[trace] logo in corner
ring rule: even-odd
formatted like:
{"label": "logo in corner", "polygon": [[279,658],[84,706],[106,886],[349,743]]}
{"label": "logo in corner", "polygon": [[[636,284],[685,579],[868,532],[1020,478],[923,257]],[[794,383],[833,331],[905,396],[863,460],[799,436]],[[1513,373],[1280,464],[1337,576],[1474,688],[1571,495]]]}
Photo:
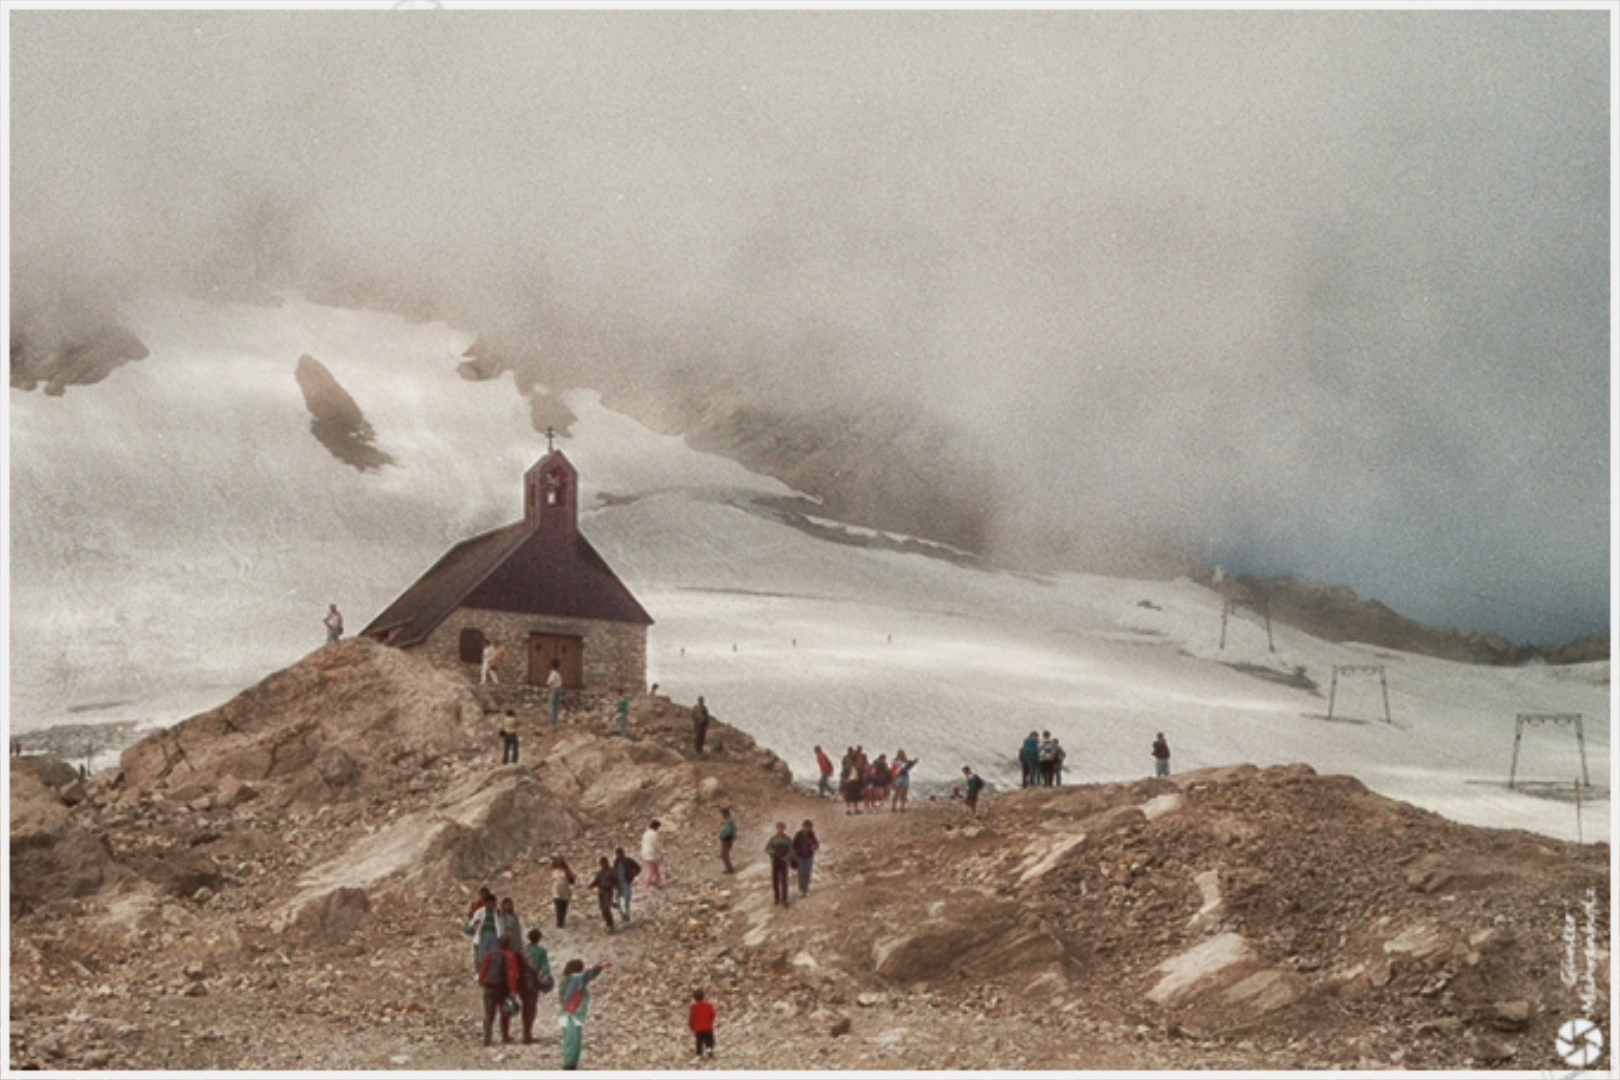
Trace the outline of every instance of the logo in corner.
{"label": "logo in corner", "polygon": [[1597,1062],[1602,1057],[1604,1040],[1601,1029],[1590,1020],[1582,1018],[1565,1022],[1558,1031],[1555,1042],[1558,1055],[1567,1064],[1576,1068],[1585,1068]]}

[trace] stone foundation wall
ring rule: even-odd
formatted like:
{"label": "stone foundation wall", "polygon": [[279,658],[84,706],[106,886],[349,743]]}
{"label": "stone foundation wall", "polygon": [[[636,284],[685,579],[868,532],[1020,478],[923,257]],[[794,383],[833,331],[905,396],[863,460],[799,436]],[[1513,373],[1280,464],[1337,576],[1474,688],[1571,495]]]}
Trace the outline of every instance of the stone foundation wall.
{"label": "stone foundation wall", "polygon": [[458,672],[477,681],[480,664],[463,662],[458,654],[461,631],[474,627],[507,651],[500,675],[503,684],[523,683],[528,677],[528,652],[531,633],[574,636],[582,639],[582,673],[586,695],[613,695],[622,689],[633,695],[647,691],[647,627],[636,624],[570,619],[463,608],[458,608],[436,628],[426,641],[414,647],[441,669]]}

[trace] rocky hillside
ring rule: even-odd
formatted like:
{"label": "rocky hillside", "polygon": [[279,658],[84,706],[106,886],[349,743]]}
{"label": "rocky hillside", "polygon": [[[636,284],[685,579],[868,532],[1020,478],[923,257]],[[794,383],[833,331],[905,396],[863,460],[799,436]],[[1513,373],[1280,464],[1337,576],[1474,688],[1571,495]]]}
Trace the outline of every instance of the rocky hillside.
{"label": "rocky hillside", "polygon": [[[731,725],[716,724],[703,756],[692,752],[687,709],[661,697],[636,700],[630,739],[610,737],[599,708],[552,729],[542,715],[364,640],[325,647],[221,707],[144,740],[88,782],[39,758],[12,759],[11,1068],[535,1070],[559,1065],[555,997],[542,1000],[537,1045],[482,1046],[464,917],[478,886],[488,884],[543,930],[553,959],[607,960],[586,1036],[586,1067],[671,1070],[690,1066],[684,1015],[692,987],[704,986],[719,1009],[719,1069],[1097,1069],[1558,1068],[1554,1034],[1566,1019],[1608,1015],[1609,849],[1461,826],[1305,768],[1232,767],[1134,783],[990,793],[975,820],[958,801],[920,801],[907,812],[852,816],[792,782],[787,766]],[[668,887],[637,892],[632,922],[607,934],[591,896],[577,896],[566,929],[553,927],[546,860],[559,852],[579,871],[637,839],[653,816],[666,823]],[[773,907],[762,849],[774,821],[816,820],[823,846],[811,894],[787,909]],[[495,711],[512,703],[525,721],[522,762],[502,767]],[[723,805],[735,808],[742,830],[735,876],[721,874],[714,838]]]}

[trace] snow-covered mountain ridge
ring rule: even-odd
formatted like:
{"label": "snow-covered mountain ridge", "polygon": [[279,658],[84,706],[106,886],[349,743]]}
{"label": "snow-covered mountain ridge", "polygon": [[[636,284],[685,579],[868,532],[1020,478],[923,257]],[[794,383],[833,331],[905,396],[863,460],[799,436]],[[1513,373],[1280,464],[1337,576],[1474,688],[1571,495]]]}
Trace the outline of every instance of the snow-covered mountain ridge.
{"label": "snow-covered mountain ridge", "polygon": [[[1301,761],[1463,820],[1575,836],[1571,804],[1504,790],[1517,713],[1582,713],[1593,783],[1609,776],[1609,664],[1489,669],[1353,644],[1332,644],[1277,625],[1274,652],[1253,615],[1223,616],[1223,596],[1193,581],[1152,582],[1076,574],[1040,576],[992,570],[907,539],[827,522],[787,486],[604,408],[597,394],[571,390],[562,399],[576,419],[560,442],[582,474],[585,532],[658,621],[650,636],[650,676],[679,701],[704,694],[719,713],[805,773],[814,743],[836,750],[857,743],[920,756],[919,783],[945,783],[971,762],[995,782],[1016,783],[1015,748],[1030,728],[1051,729],[1068,747],[1070,779],[1121,779],[1150,771],[1147,748],[1157,730],[1168,734],[1178,768],[1246,761],[1261,765]],[[213,306],[171,298],[145,300],[122,313],[151,356],[59,397],[11,391],[11,724],[16,732],[68,721],[173,721],[214,705],[319,645],[325,604],[336,601],[356,630],[456,541],[519,517],[521,472],[546,451],[529,403],[504,379],[473,382],[456,374],[470,336],[443,325],[292,301],[279,308]],[[295,372],[304,354],[320,361],[358,406],[392,465],[364,472],[341,462],[316,440]],[[1548,728],[1522,740],[1519,776],[1563,783],[1580,774],[1572,735]],[[1383,666],[1393,722],[1385,723],[1378,679],[1344,672],[1326,717],[1335,666]],[[1609,825],[1587,812],[1583,836],[1607,839]]]}

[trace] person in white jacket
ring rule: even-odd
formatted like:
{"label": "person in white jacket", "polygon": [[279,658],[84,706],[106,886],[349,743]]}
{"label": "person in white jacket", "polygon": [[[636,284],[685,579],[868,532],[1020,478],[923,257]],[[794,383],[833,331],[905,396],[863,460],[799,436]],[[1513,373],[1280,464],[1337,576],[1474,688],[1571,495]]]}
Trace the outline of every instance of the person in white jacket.
{"label": "person in white jacket", "polygon": [[641,858],[647,875],[646,882],[647,886],[661,888],[663,884],[661,866],[664,856],[664,846],[660,831],[662,822],[653,820],[643,835],[641,843]]}

